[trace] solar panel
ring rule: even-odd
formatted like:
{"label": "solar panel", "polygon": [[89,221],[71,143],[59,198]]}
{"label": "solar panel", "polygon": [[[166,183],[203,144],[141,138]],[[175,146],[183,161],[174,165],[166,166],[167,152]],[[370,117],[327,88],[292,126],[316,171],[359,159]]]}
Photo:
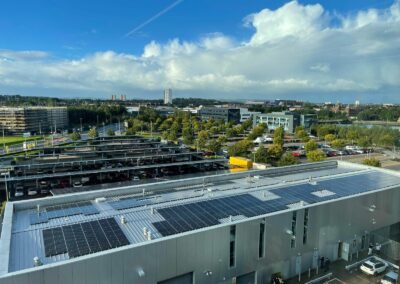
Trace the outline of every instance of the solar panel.
{"label": "solar panel", "polygon": [[129,197],[130,198],[120,198],[122,199],[116,201],[110,202],[108,203],[116,210],[121,210],[139,207],[142,206],[149,205],[153,203],[152,199],[148,198],[142,199],[137,199]]}
{"label": "solar panel", "polygon": [[118,247],[127,245],[130,243],[114,218],[108,218],[99,220],[65,226],[48,229],[42,231],[45,250],[45,256],[49,257],[65,253],[68,253],[69,257],[72,258]]}
{"label": "solar panel", "polygon": [[77,215],[82,214],[86,216],[97,214],[99,213],[98,209],[89,201],[85,201],[83,202],[66,204],[46,207],[45,210],[38,213],[31,213],[29,217],[30,217],[30,224],[33,225],[37,224],[46,223],[51,219],[59,218]]}
{"label": "solar panel", "polygon": [[[309,183],[280,188],[269,191],[281,198],[271,200],[263,201],[249,194],[245,194],[219,198],[209,200],[163,208],[157,210],[163,217],[165,221],[155,222],[152,224],[162,236],[166,236],[193,230],[200,228],[220,224],[220,220],[232,216],[242,215],[246,217],[252,217],[278,211],[289,209],[290,205],[296,204],[302,201],[311,204],[353,195],[399,184],[398,177],[376,172],[367,173],[343,177],[327,180],[318,181],[316,185],[309,184]],[[329,194],[315,194],[316,191],[329,192]]]}

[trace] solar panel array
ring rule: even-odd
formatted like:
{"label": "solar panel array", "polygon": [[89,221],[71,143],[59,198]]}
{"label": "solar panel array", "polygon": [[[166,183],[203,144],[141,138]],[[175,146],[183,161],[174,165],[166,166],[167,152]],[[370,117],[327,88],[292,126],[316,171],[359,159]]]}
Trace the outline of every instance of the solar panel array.
{"label": "solar panel array", "polygon": [[108,203],[116,210],[121,210],[133,208],[142,206],[149,205],[153,203],[153,200],[149,198],[142,199],[128,198],[120,198],[119,200],[110,202]]}
{"label": "solar panel array", "polygon": [[[219,220],[232,216],[242,215],[246,217],[252,217],[282,210],[289,209],[288,205],[298,203],[302,201],[311,204],[353,195],[391,186],[398,185],[400,181],[398,177],[376,172],[361,174],[321,181],[314,185],[308,183],[270,190],[270,191],[281,198],[271,200],[263,201],[249,194],[244,194],[191,203],[158,209],[157,210],[165,220],[153,223],[154,226],[162,236],[166,236],[220,224]],[[335,194],[320,196],[311,193],[321,190],[328,190]]]}
{"label": "solar panel array", "polygon": [[86,216],[97,214],[100,212],[97,209],[92,203],[88,201],[77,203],[72,203],[47,207],[46,206],[45,211],[41,211],[36,213],[31,213],[29,216],[31,225],[46,223],[51,219],[59,218],[64,217],[82,214]]}
{"label": "solar panel array", "polygon": [[72,258],[118,247],[128,245],[129,241],[114,218],[109,218],[65,226],[48,229],[42,231],[45,250],[45,256],[49,257],[61,254],[68,253],[69,257]]}

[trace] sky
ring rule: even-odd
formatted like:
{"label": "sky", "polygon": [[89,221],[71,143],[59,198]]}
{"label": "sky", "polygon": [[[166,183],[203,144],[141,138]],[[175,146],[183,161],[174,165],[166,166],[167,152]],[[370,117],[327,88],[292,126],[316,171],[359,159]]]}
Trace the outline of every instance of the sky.
{"label": "sky", "polygon": [[108,98],[113,94],[125,94],[128,98],[161,99],[163,88],[172,88],[174,97],[196,97],[241,100],[297,99],[307,101],[353,102],[400,103],[400,0],[286,1],[258,0],[102,0],[92,1],[70,0],[3,0],[0,6],[0,94],[14,94],[71,98],[83,97]]}

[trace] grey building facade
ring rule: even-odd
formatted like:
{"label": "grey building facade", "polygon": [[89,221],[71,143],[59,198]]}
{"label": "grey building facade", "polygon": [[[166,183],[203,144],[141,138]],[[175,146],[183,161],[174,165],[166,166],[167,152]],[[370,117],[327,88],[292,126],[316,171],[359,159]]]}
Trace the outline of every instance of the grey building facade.
{"label": "grey building facade", "polygon": [[296,127],[300,125],[300,115],[290,112],[271,112],[273,113],[261,114],[257,114],[253,116],[253,126],[262,123],[266,124],[269,130],[274,130],[280,127],[284,128],[285,132],[294,133]]}
{"label": "grey building facade", "polygon": [[68,127],[68,112],[66,107],[0,107],[0,123],[2,128],[4,128],[5,134],[18,135],[29,132],[37,134],[51,130],[58,129],[64,129]]}
{"label": "grey building facade", "polygon": [[240,121],[241,117],[240,110],[239,108],[233,108],[213,107],[204,107],[199,110],[199,113],[201,120],[205,121],[211,119],[211,118],[215,120],[222,120],[225,122],[232,122],[236,124],[241,122]]}
{"label": "grey building facade", "polygon": [[[82,218],[86,220],[109,217],[112,212],[109,201],[115,201],[116,194],[120,195],[129,194],[139,196],[144,186],[64,196],[57,198],[18,202],[7,204],[0,247],[0,283],[75,283],[144,283],[148,284],[197,283],[270,283],[272,274],[279,273],[286,279],[316,266],[321,255],[334,261],[338,259],[350,260],[360,251],[367,250],[369,243],[384,237],[388,247],[392,246],[391,231],[398,231],[400,218],[400,176],[395,172],[331,161],[313,164],[250,172],[254,178],[253,185],[249,187],[248,179],[249,173],[229,174],[212,177],[177,181],[154,185],[146,185],[146,189],[156,192],[169,186],[176,188],[206,184],[207,191],[190,197],[187,192],[182,192],[179,199],[165,201],[163,193],[159,199],[160,204],[141,208],[120,210],[112,217],[119,221],[122,216],[127,220],[119,225],[130,241],[130,245],[73,258],[65,254],[47,258],[43,256],[44,242],[41,236],[42,229],[68,224],[83,224]],[[220,221],[218,225],[203,227],[163,237],[148,221],[157,219],[162,207],[169,208],[171,214],[179,208],[201,222],[213,217],[206,212],[200,214],[190,210],[188,206],[194,202],[196,210],[201,210],[201,202],[227,197],[227,192],[242,194],[248,192],[258,199],[270,202],[277,201],[269,213],[250,217],[239,214]],[[88,217],[77,216],[62,220],[52,220],[47,224],[28,225],[28,216],[37,208],[90,200],[100,211],[99,215]],[[296,200],[293,192],[306,191],[322,199],[313,204]],[[279,199],[275,196],[281,189],[285,192],[288,203],[278,211]],[[359,180],[371,180],[371,190],[360,189]],[[143,228],[149,228],[153,233],[152,237],[143,238]],[[350,192],[334,191],[345,181],[345,188],[351,188]],[[37,255],[44,265],[34,267],[32,260]],[[177,227],[186,222],[184,218],[175,220]],[[94,203],[94,198],[103,197],[108,201]],[[224,211],[228,207],[218,207],[211,210]],[[236,210],[241,207],[237,203]]]}

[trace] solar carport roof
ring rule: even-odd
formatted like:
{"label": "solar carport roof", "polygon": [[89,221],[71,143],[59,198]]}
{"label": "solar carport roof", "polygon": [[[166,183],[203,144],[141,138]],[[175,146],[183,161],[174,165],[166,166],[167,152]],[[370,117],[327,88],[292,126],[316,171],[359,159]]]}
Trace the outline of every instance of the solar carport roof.
{"label": "solar carport roof", "polygon": [[[110,196],[101,202],[95,202],[93,196],[102,197],[102,192],[93,193],[90,199],[76,201],[70,196],[56,198],[57,204],[35,207],[35,201],[26,202],[22,209],[13,210],[9,252],[8,272],[16,271],[32,267],[34,257],[38,256],[44,265],[129,245],[143,243],[147,241],[193,231],[204,228],[239,222],[249,218],[287,211],[306,206],[313,206],[321,203],[393,187],[400,186],[400,177],[389,172],[363,167],[348,167],[342,165],[334,168],[322,168],[304,172],[298,171],[272,176],[265,170],[250,179],[243,174],[230,175],[229,179],[212,181],[196,185],[189,181],[173,181],[165,185],[171,187],[171,191],[159,193],[155,190],[148,194],[137,193],[120,196]],[[144,228],[151,233],[145,236]]]}

